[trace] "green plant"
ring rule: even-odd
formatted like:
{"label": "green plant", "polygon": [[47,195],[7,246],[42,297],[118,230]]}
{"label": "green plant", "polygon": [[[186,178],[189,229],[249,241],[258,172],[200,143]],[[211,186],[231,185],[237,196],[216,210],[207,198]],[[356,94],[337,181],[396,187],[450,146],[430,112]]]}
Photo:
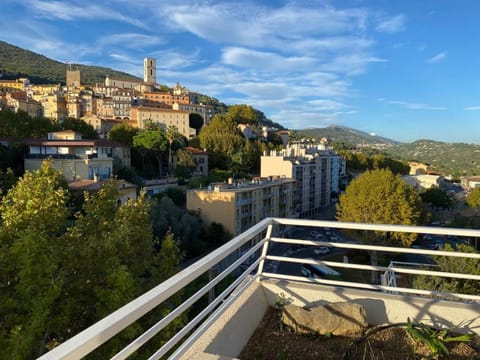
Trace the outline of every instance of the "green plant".
{"label": "green plant", "polygon": [[472,340],[475,334],[466,334],[458,336],[448,336],[449,330],[447,329],[441,330],[437,330],[418,322],[414,325],[409,317],[407,320],[407,332],[416,343],[421,342],[429,348],[431,354],[431,358],[436,359],[442,354],[449,354],[446,344],[450,342],[468,342]]}

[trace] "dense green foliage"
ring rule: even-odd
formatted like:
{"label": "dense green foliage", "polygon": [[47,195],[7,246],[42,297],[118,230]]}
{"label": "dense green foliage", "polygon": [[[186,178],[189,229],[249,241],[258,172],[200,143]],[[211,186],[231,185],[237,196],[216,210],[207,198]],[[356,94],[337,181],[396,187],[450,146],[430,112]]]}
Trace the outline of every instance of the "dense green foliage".
{"label": "dense green foliage", "polygon": [[[423,207],[421,199],[412,187],[406,185],[400,177],[385,169],[377,170],[367,171],[350,182],[345,191],[340,197],[337,206],[337,220],[342,221],[381,224],[394,224],[415,225],[420,223],[422,217]],[[399,242],[405,246],[410,246],[417,236],[415,234],[401,233],[377,233],[374,241],[384,242],[388,241]]]}
{"label": "dense green foliage", "polygon": [[60,126],[49,119],[41,117],[39,118],[31,118],[26,112],[20,111],[17,114],[10,110],[7,109],[0,111],[0,137],[9,138],[15,140],[15,139],[34,138],[46,138],[49,131],[50,132],[60,130]]}
{"label": "dense green foliage", "polygon": [[369,156],[362,152],[355,151],[355,152],[343,150],[338,151],[339,155],[345,158],[347,162],[347,169],[351,170],[360,171],[379,169],[388,169],[395,174],[399,174],[404,175],[408,174],[410,169],[408,163],[392,159],[382,154],[377,154]]}
{"label": "dense green foliage", "polygon": [[231,171],[235,177],[247,176],[250,174],[258,174],[260,165],[260,156],[266,150],[275,148],[279,144],[270,142],[266,143],[260,140],[253,140],[244,138],[237,126],[238,124],[236,120],[242,116],[253,115],[249,108],[244,106],[238,106],[233,114],[215,115],[210,124],[204,127],[201,131],[198,137],[200,147],[208,152],[210,156],[209,164],[210,168],[214,168]]}
{"label": "dense green foliage", "polygon": [[[40,170],[26,173],[8,192],[0,204],[0,322],[0,357],[12,359],[34,358],[115,310],[176,272],[182,255],[172,235],[167,233],[161,243],[153,237],[150,219],[150,204],[142,193],[136,201],[130,200],[121,206],[117,205],[118,194],[114,182],[109,182],[95,195],[85,194],[85,199],[81,212],[75,213],[73,222],[68,220],[71,215],[68,205],[69,194],[61,174],[52,168],[50,162],[46,160]],[[97,359],[111,357],[113,349],[126,338],[130,339],[153,323],[148,317],[103,346],[96,354]],[[155,311],[159,314],[168,313],[168,307],[175,306],[176,300],[172,300]]]}
{"label": "dense green foliage", "polygon": [[467,175],[480,175],[480,145],[460,143],[447,143],[428,140],[419,140],[408,144],[403,144],[391,147],[386,150],[387,154],[395,158],[410,161],[419,161],[430,165],[439,172],[445,175],[450,175],[456,178]]}
{"label": "dense green foliage", "polygon": [[192,172],[195,170],[196,166],[195,160],[193,158],[192,154],[188,151],[182,149],[178,149],[176,153],[177,159],[175,170],[175,176],[179,178],[187,179],[191,177]]}
{"label": "dense green foliage", "polygon": [[[36,84],[57,83],[66,84],[66,72],[68,65],[48,58],[44,56],[9,44],[0,40],[0,59],[1,69],[4,78],[13,79],[24,77],[29,78],[31,82]],[[103,83],[107,75],[115,77],[127,78],[139,80],[139,79],[129,74],[102,67],[81,65],[74,64],[71,69],[77,69],[81,71],[81,80],[82,84],[88,84]]]}
{"label": "dense green foliage", "polygon": [[467,205],[473,208],[476,208],[480,206],[480,188],[476,187],[478,188],[474,188],[468,195],[466,201]]}
{"label": "dense green foliage", "polygon": [[[424,289],[434,291],[440,291],[467,294],[478,295],[480,291],[480,283],[475,280],[450,278],[441,277],[416,275],[413,281],[413,287],[420,289]],[[434,261],[439,267],[438,271],[447,272],[480,275],[480,260],[477,259],[439,256],[435,256]],[[472,247],[467,245],[459,244],[456,250],[460,252],[473,253],[478,252]],[[449,251],[455,251],[449,244],[445,244],[444,250]]]}
{"label": "dense green foliage", "polygon": [[67,118],[62,122],[61,127],[65,130],[71,130],[81,135],[83,139],[98,139],[98,134],[93,126],[80,119],[71,118]]}
{"label": "dense green foliage", "polygon": [[449,196],[445,190],[439,188],[434,186],[421,192],[420,196],[425,204],[429,204],[434,207],[441,208],[450,208],[453,204],[453,199]]}
{"label": "dense green foliage", "polygon": [[138,133],[138,128],[134,128],[134,127],[128,124],[117,124],[108,132],[107,136],[108,140],[117,141],[127,145],[131,147],[133,146],[133,140],[134,136]]}
{"label": "dense green foliage", "polygon": [[[311,139],[316,140],[326,136],[332,143],[353,145],[353,148],[364,145],[385,145],[387,146],[398,143],[396,141],[378,136],[373,135],[354,129],[348,127],[335,125],[324,128],[311,128],[303,130],[296,130],[296,139]],[[346,147],[350,149],[350,146]]]}

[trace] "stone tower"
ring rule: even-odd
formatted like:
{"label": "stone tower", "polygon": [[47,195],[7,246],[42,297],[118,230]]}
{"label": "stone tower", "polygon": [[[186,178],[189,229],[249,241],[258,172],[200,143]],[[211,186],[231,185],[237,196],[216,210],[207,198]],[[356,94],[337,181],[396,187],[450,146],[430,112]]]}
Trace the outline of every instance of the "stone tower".
{"label": "stone tower", "polygon": [[152,58],[145,58],[144,61],[144,82],[148,83],[152,83],[155,84],[156,82],[156,60]]}
{"label": "stone tower", "polygon": [[72,70],[72,67],[69,63],[66,73],[66,84],[68,88],[76,88],[80,87],[80,70]]}

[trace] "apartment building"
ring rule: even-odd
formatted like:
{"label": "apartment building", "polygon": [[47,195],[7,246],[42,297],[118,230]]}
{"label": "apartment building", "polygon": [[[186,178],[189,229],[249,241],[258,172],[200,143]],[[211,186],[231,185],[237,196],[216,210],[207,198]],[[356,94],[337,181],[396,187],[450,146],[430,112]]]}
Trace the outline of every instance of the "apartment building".
{"label": "apartment building", "polygon": [[341,175],[340,171],[344,168],[342,160],[338,154],[333,151],[328,149],[324,144],[309,144],[295,143],[288,146],[280,151],[273,151],[264,154],[261,158],[261,177],[274,176],[283,176],[289,178],[297,179],[297,187],[295,200],[296,211],[302,216],[310,216],[316,213],[331,203],[332,193],[339,192],[339,180]]}
{"label": "apartment building", "polygon": [[143,129],[148,121],[158,125],[165,130],[169,127],[172,126],[176,127],[179,133],[189,139],[193,138],[196,134],[195,129],[189,127],[189,113],[186,111],[174,110],[163,108],[157,108],[151,107],[140,106],[131,108],[131,120],[136,122],[138,128]]}
{"label": "apartment building", "polygon": [[292,217],[295,213],[293,202],[296,180],[278,177],[257,178],[249,182],[233,182],[212,184],[207,188],[187,190],[187,210],[198,211],[203,221],[208,224],[214,222],[222,224],[228,231],[234,235],[240,234],[266,217]]}
{"label": "apartment building", "polygon": [[26,112],[29,116],[33,118],[38,117],[42,115],[42,106],[39,102],[32,99],[27,96],[25,91],[15,92],[5,94],[5,100],[6,106],[15,112],[22,111]]}
{"label": "apartment building", "polygon": [[157,91],[153,92],[145,92],[141,94],[141,100],[143,105],[150,106],[154,106],[158,104],[166,104],[171,106],[175,103],[182,104],[189,104],[189,99],[188,95],[176,95],[169,92],[164,92]]}
{"label": "apartment building", "polygon": [[9,80],[0,80],[0,94],[3,94],[15,92],[19,92],[27,90],[28,85],[30,84],[29,79],[23,78],[19,78],[21,79]]}
{"label": "apartment building", "polygon": [[47,158],[52,158],[54,168],[61,170],[64,176],[67,181],[80,180],[106,179],[111,176],[113,168],[113,159],[116,158],[120,160],[123,165],[130,166],[130,149],[123,144],[103,139],[90,140],[86,139],[81,139],[81,136],[70,130],[48,133],[48,139],[28,139],[23,142],[29,147],[29,151],[24,160],[25,170],[39,170],[43,161]]}

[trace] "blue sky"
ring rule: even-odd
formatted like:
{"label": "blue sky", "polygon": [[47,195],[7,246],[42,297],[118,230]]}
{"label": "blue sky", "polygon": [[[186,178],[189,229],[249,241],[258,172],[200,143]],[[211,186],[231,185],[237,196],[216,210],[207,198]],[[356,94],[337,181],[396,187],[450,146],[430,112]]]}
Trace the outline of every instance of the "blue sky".
{"label": "blue sky", "polygon": [[177,82],[188,88],[214,97],[227,104],[248,104],[264,112],[267,117],[291,129],[343,125],[397,140],[408,142],[423,138],[449,142],[480,143],[480,45],[479,0],[407,0],[403,1],[375,0],[326,1],[320,0],[276,1],[104,0],[100,1],[82,0],[0,0],[0,40],[44,55],[59,61],[110,67],[143,77],[143,57],[157,58],[157,82],[171,87]]}

